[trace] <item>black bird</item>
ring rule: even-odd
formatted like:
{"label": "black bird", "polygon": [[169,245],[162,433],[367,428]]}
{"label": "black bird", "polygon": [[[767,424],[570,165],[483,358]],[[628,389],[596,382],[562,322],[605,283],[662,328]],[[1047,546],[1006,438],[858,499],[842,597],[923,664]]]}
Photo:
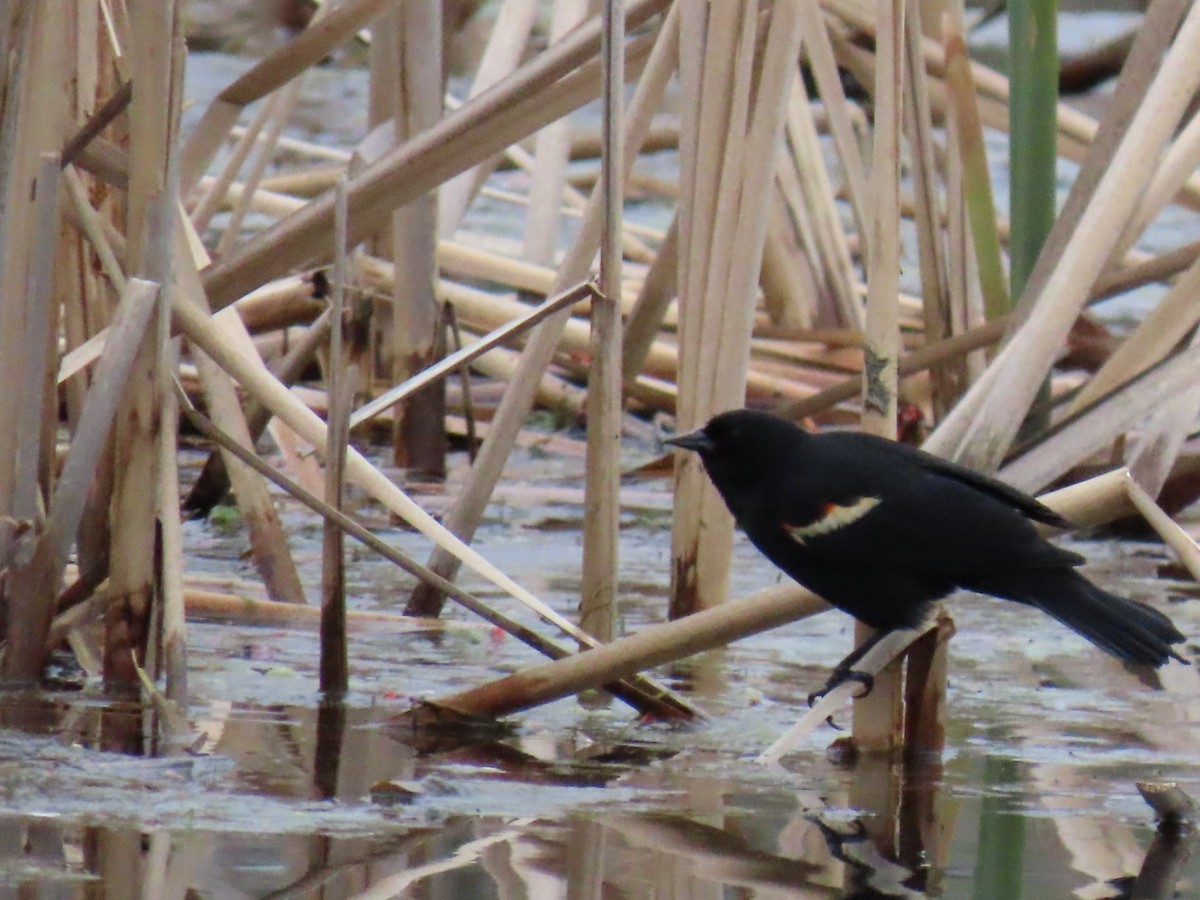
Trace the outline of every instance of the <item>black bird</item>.
{"label": "black bird", "polygon": [[1185,639],[1167,616],[1143,604],[1106,592],[1075,571],[1085,558],[1043,540],[1033,522],[1065,528],[1071,523],[1037,500],[1001,482],[912,447],[863,433],[837,432],[814,434],[789,421],[764,412],[738,410],[717,415],[704,428],[664,442],[699,454],[707,472],[740,527],[763,554],[797,582],[881,633],[841,661],[820,696],[850,677],[871,686],[870,678],[851,669],[883,633],[921,625],[933,602],[960,588],[1040,608],[1122,662],[1159,667],[1170,658],[1184,661],[1171,647]]}

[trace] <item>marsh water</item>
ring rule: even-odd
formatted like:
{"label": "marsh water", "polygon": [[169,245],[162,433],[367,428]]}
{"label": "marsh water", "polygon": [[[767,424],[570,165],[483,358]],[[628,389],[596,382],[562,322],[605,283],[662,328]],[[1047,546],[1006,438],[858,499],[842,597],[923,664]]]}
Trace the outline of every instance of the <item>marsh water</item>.
{"label": "marsh water", "polygon": [[[1123,896],[1155,840],[1153,815],[1136,791],[1138,781],[1172,781],[1200,794],[1200,687],[1194,670],[1172,664],[1158,684],[1145,684],[1051,620],[1014,605],[963,595],[949,604],[959,631],[951,642],[946,754],[908,766],[863,758],[851,767],[828,749],[840,733],[824,727],[777,767],[760,766],[753,758],[791,724],[852,639],[851,620],[837,612],[823,614],[659,670],[658,675],[709,713],[708,721],[685,727],[642,720],[620,704],[570,698],[514,717],[503,732],[470,735],[414,734],[399,717],[415,700],[442,696],[539,661],[530,650],[451,610],[444,626],[358,625],[351,635],[352,693],[343,705],[322,707],[316,687],[317,635],[311,628],[189,622],[191,721],[205,739],[188,752],[151,756],[107,751],[106,736],[155,725],[153,713],[106,699],[89,682],[55,692],[10,690],[0,699],[0,886],[39,885],[40,897],[737,897],[934,896],[970,898]],[[579,589],[582,460],[535,449],[520,452],[476,542],[482,552],[539,596],[570,613]],[[669,567],[669,483],[647,478],[626,485],[622,535],[622,630],[663,619]],[[1089,557],[1088,573],[1110,588],[1167,607],[1186,634],[1200,634],[1200,607],[1157,543],[1075,540],[1071,546]],[[187,536],[193,581],[258,598],[241,530],[194,521]],[[355,549],[349,587],[354,609],[399,613],[412,581],[389,565]],[[318,582],[319,538],[306,517],[284,504],[306,583]],[[778,574],[739,538],[733,577],[736,594],[770,585]],[[371,522],[388,541],[421,556],[424,540],[381,519]],[[466,463],[457,453],[450,483],[420,497],[433,510],[452,495]],[[1180,897],[1200,894],[1200,866],[1187,862],[1179,872]],[[653,444],[630,441],[630,465],[653,454]],[[467,574],[464,584],[507,607],[487,585]]]}
{"label": "marsh water", "polygon": [[[945,755],[906,766],[863,757],[851,765],[829,748],[841,733],[822,728],[777,767],[753,761],[803,711],[805,698],[851,645],[851,620],[838,613],[822,614],[655,672],[710,715],[688,728],[642,720],[620,704],[570,698],[514,717],[503,732],[465,735],[413,734],[400,717],[413,705],[539,662],[530,650],[451,609],[444,625],[358,623],[351,633],[352,692],[343,704],[323,706],[316,688],[317,635],[311,628],[189,622],[189,718],[202,740],[180,752],[155,710],[113,700],[64,664],[57,689],[5,688],[0,698],[0,897],[766,898],[935,896],[957,898],[1200,896],[1200,864],[1190,857],[1190,839],[1160,839],[1136,783],[1170,781],[1200,795],[1200,677],[1173,663],[1156,683],[1144,683],[1047,618],[1014,605],[965,596],[954,599]],[[569,615],[579,595],[583,460],[549,446],[522,449],[514,459],[474,543],[511,577]],[[670,493],[667,479],[641,479],[623,488],[620,628],[627,632],[664,619],[669,576]],[[1167,609],[1186,634],[1200,636],[1196,585],[1181,577],[1159,542],[1073,539],[1070,546],[1089,557],[1087,573],[1108,588]],[[241,529],[217,519],[186,524],[189,582],[249,597],[262,597]],[[321,70],[310,75],[294,134],[346,146],[361,133],[365,74]],[[400,613],[412,580],[364,550],[350,548],[351,607],[362,612]],[[221,53],[194,56],[188,81],[195,111],[250,61]],[[320,533],[313,517],[279,498],[305,582],[319,584]],[[733,577],[735,595],[773,584],[778,574],[739,537]],[[424,559],[428,543],[366,506],[354,511],[387,540]],[[484,199],[468,227],[512,234],[515,212]],[[434,512],[445,508],[466,468],[464,454],[456,452],[448,484],[418,496]],[[630,439],[625,449],[630,469],[658,452],[652,441]],[[486,584],[464,572],[464,585],[507,609],[507,602]],[[1165,245],[1196,224],[1190,218],[1166,223]],[[648,202],[637,214],[661,226],[667,209]],[[113,749],[133,733],[138,753]]]}

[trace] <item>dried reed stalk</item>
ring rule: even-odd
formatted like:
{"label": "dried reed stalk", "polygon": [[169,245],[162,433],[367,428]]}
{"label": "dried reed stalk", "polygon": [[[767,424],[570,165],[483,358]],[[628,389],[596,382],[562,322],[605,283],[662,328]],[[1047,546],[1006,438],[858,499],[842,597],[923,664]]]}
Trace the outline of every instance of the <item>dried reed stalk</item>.
{"label": "dried reed stalk", "polygon": [[596,296],[596,287],[590,283],[585,283],[550,298],[527,313],[495,329],[471,344],[445,357],[404,382],[384,392],[355,411],[350,420],[350,427],[354,428],[382,413],[404,398],[499,346],[507,343],[561,309],[572,307],[581,299]]}
{"label": "dried reed stalk", "polygon": [[[756,761],[762,764],[771,764],[777,762],[820,726],[849,699],[861,691],[861,685],[853,681],[846,681],[822,697],[786,732],[757,757]],[[913,643],[927,633],[928,629],[901,629],[890,633],[871,649],[855,666],[855,671],[879,677],[888,666],[902,663],[905,653]],[[864,708],[863,699],[855,704],[857,723],[859,709]],[[855,740],[861,746],[862,740],[856,733]],[[896,747],[902,742],[898,738]],[[862,749],[881,749],[871,747]]]}
{"label": "dried reed stalk", "polygon": [[[534,0],[505,0],[497,14],[492,33],[477,66],[468,97],[474,98],[497,83],[516,69],[527,44],[536,19],[538,3]],[[480,164],[469,169],[448,180],[439,192],[439,204],[438,215],[440,234],[443,238],[450,238],[457,230],[472,199],[490,173],[491,166]]]}
{"label": "dried reed stalk", "polygon": [[[393,513],[403,519],[438,545],[524,604],[549,623],[589,646],[595,643],[589,636],[519,585],[446,529],[415,503],[389,479],[353,448],[347,448],[346,475]],[[202,312],[187,303],[177,303],[174,308],[176,321],[190,342],[212,357],[252,395],[311,445],[320,448],[325,445],[327,429],[324,423],[285,388],[267,371],[258,357],[245,354],[225,343],[220,332]]]}
{"label": "dried reed stalk", "polygon": [[[570,119],[563,118],[541,129],[535,137],[529,194],[523,237],[523,256],[525,260],[553,270],[556,257],[571,139]],[[559,41],[586,18],[588,11],[585,4],[575,0],[558,0],[554,3],[549,36],[552,43]],[[601,32],[601,65],[607,65],[608,57],[605,51],[605,32]]]}
{"label": "dried reed stalk", "polygon": [[104,675],[107,685],[139,685],[138,669],[145,658],[151,607],[160,588],[160,568],[155,557],[159,484],[159,445],[169,326],[167,278],[176,218],[175,199],[177,164],[175,152],[182,101],[182,78],[185,54],[179,6],[175,2],[139,4],[138,15],[130,17],[131,39],[126,43],[133,83],[165,86],[165,92],[134,91],[129,116],[128,268],[131,272],[164,284],[153,325],[145,332],[114,427],[113,485],[110,506],[110,558],[122,562],[110,570],[109,589],[114,601],[107,607],[105,622]]}
{"label": "dried reed stalk", "polygon": [[651,347],[666,315],[668,307],[676,295],[678,256],[678,215],[676,215],[643,282],[641,291],[626,320],[622,342],[623,352],[622,373],[627,387],[636,380],[643,370]]}
{"label": "dried reed stalk", "polygon": [[[879,0],[874,81],[875,107],[871,177],[873,201],[870,244],[871,252],[867,265],[867,303],[864,334],[864,377],[861,430],[894,440],[897,434],[900,246],[899,172],[905,89],[905,0]],[[902,666],[900,659],[880,672],[873,690],[854,707],[852,732],[856,745],[863,751],[889,753],[903,741]],[[856,624],[854,638],[856,646],[872,637],[874,630],[860,622]]]}
{"label": "dried reed stalk", "polygon": [[[441,311],[436,294],[437,271],[438,203],[436,191],[419,195],[392,215],[392,258],[399,276],[393,286],[392,334],[385,337],[392,350],[392,380],[401,382],[436,362]],[[434,127],[442,113],[443,78],[441,0],[421,0],[398,5],[392,15],[398,29],[394,37],[399,55],[397,73],[401,82],[395,86],[392,114],[397,143],[409,142]],[[393,457],[395,465],[412,469],[434,478],[445,474],[445,383],[438,381],[398,405],[393,432]]]}
{"label": "dried reed stalk", "polygon": [[[160,437],[159,490],[160,503],[158,513],[162,560],[160,602],[155,608],[153,640],[148,651],[148,671],[156,678],[161,675],[165,681],[164,694],[181,711],[186,711],[188,704],[187,665],[188,661],[185,598],[183,579],[183,540],[179,503],[178,455],[178,407],[173,392],[167,392],[163,401],[164,421]],[[173,341],[169,349],[170,370],[175,371],[180,341]]]}
{"label": "dried reed stalk", "polygon": [[[319,347],[326,342],[332,327],[332,318],[328,308],[304,332],[295,342],[285,357],[272,367],[272,372],[284,385],[292,385],[315,357]],[[230,489],[230,482],[220,449],[212,451],[183,503],[183,509],[199,513],[207,512],[224,498]],[[268,426],[271,415],[261,404],[250,402],[245,405],[245,419],[250,438],[250,445],[254,446]]]}
{"label": "dried reed stalk", "polygon": [[588,381],[584,538],[580,607],[581,627],[600,640],[611,641],[615,630],[617,593],[622,417],[622,323],[621,319],[623,179],[622,134],[624,75],[624,0],[612,0],[604,5],[601,55],[603,63],[603,146],[600,190],[603,209],[603,234],[600,244],[600,298],[593,301],[591,319],[591,347]]}
{"label": "dried reed stalk", "polygon": [[[432,582],[439,591],[451,597],[462,606],[536,650],[554,659],[562,659],[571,655],[567,650],[502,614],[386,543],[360,524],[277,472],[251,452],[223,433],[189,405],[183,406],[189,419],[205,435],[238,456],[240,460],[257,470],[291,495],[379,554],[419,579]],[[612,693],[641,711],[670,718],[696,716],[696,711],[682,699],[648,679],[636,676],[611,686]],[[257,604],[261,611],[277,610],[278,605]],[[349,613],[351,618],[362,618],[364,614]],[[181,389],[176,389],[182,399],[187,400]],[[413,617],[404,616],[405,620],[414,621]],[[589,638],[580,632],[584,641]]]}
{"label": "dried reed stalk", "polygon": [[1176,125],[1192,93],[1200,84],[1200,59],[1189,50],[1200,37],[1200,9],[1191,8],[1142,105],[1135,112],[1125,136],[1099,182],[1073,236],[1039,293],[1047,302],[1035,303],[1025,324],[980,379],[930,438],[930,448],[984,470],[994,469],[1007,450],[1058,349],[1085,301],[1101,265],[1108,259],[1149,175],[1138,162],[1157,154]]}
{"label": "dried reed stalk", "polygon": [[[705,307],[708,256],[717,212],[716,184],[727,137],[731,136],[730,107],[735,64],[743,75],[749,65],[745,53],[737,54],[739,26],[751,33],[755,8],[738,2],[714,6],[694,0],[681,5],[679,76],[681,95],[679,238],[678,280],[680,365],[676,380],[679,393],[675,421],[680,432],[699,427],[714,410],[711,395],[712,376],[703,377],[715,357],[703,349],[705,322],[713,316]],[[675,454],[670,617],[676,619],[715,606],[725,598],[733,521],[704,474],[700,461],[691,454]],[[728,226],[728,215],[721,222]]]}
{"label": "dried reed stalk", "polygon": [[1074,180],[1066,200],[1052,227],[1020,299],[1017,311],[1021,322],[1026,317],[1034,299],[1039,295],[1071,236],[1077,229],[1080,218],[1103,175],[1110,167],[1113,155],[1161,63],[1165,49],[1170,44],[1189,5],[1188,0],[1158,0],[1149,6],[1123,67],[1115,89],[1106,105],[1106,112],[1091,141],[1088,154]]}
{"label": "dried reed stalk", "polygon": [[[595,649],[522,671],[432,702],[433,709],[447,709],[469,716],[502,717],[588,689],[605,685],[636,672],[688,656],[802,618],[828,607],[818,597],[791,584],[757,596],[723,604],[671,622],[654,625]],[[406,715],[418,727],[430,711],[420,706]]]}
{"label": "dried reed stalk", "polygon": [[[327,697],[344,695],[348,689],[349,673],[346,627],[346,608],[344,538],[342,529],[327,518],[324,522],[321,593],[320,690]],[[332,508],[340,510],[343,497],[344,462],[349,430],[348,423],[358,374],[352,364],[342,377],[331,380],[331,401],[327,419],[329,425],[325,458],[325,500]]]}
{"label": "dried reed stalk", "polygon": [[[565,310],[549,317],[531,334],[477,458],[458,499],[445,520],[450,531],[467,541],[472,537],[519,432],[532,407],[534,393],[554,353],[571,315]],[[678,6],[673,6],[661,28],[633,98],[625,125],[625,175],[626,179],[674,65],[667,52],[674,44],[661,36],[677,26]],[[562,290],[586,277],[600,242],[601,194],[594,190],[584,215],[579,235],[560,267],[556,290]],[[416,615],[436,615],[442,605],[438,594],[419,585],[405,610]],[[451,555],[436,550],[428,564],[432,571],[451,578],[459,565]],[[626,27],[635,27],[638,5],[627,7]],[[590,26],[575,30],[577,35]]]}
{"label": "dried reed stalk", "polygon": [[[1200,388],[1193,386],[1181,391],[1178,395],[1166,398],[1151,414],[1140,429],[1135,442],[1127,456],[1128,465],[1134,480],[1153,497],[1158,497],[1175,467],[1180,453],[1200,413]],[[1200,343],[1200,332],[1193,332],[1188,345],[1194,349]]]}
{"label": "dried reed stalk", "polygon": [[1200,117],[1193,117],[1180,132],[1164,153],[1136,209],[1127,223],[1113,251],[1113,259],[1122,258],[1146,228],[1172,200],[1200,163]]}
{"label": "dried reed stalk", "polygon": [[819,0],[801,0],[800,7],[804,37],[804,51],[813,72],[820,95],[828,112],[829,127],[837,149],[847,194],[857,227],[857,232],[865,242],[861,255],[868,260],[870,256],[869,238],[872,218],[871,202],[865,166],[848,112],[849,104],[846,99],[825,20],[821,13]]}
{"label": "dried reed stalk", "polygon": [[[18,11],[11,20],[10,45],[4,47],[3,73],[6,77],[3,108],[0,113],[0,195],[3,213],[0,217],[0,383],[11,386],[22,384],[27,352],[24,293],[31,257],[37,207],[30,199],[42,152],[54,150],[61,141],[55,126],[64,112],[64,95],[52,67],[57,65],[50,54],[33,53],[33,47],[52,45],[55,39],[55,17],[49,9],[35,5]],[[18,444],[21,436],[16,428],[0,428],[0,515],[9,515],[14,498]],[[12,423],[20,421],[21,390],[0,390],[0,421]]]}
{"label": "dried reed stalk", "polygon": [[781,327],[799,328],[811,324],[819,295],[812,263],[814,256],[811,223],[795,214],[794,207],[788,207],[780,180],[786,177],[792,181],[793,197],[800,195],[795,174],[784,159],[770,201],[766,236],[760,281],[766,313],[771,323]]}
{"label": "dried reed stalk", "polygon": [[58,234],[59,156],[53,153],[43,154],[35,188],[36,219],[25,301],[27,308],[23,332],[23,381],[10,386],[20,401],[15,422],[17,437],[15,479],[10,508],[14,518],[33,521],[38,517],[40,486],[50,484],[42,475],[49,468],[44,464],[52,447],[43,442],[47,419],[57,419],[57,403],[53,374],[53,362],[57,347],[57,305],[52,302],[54,269]]}
{"label": "dried reed stalk", "polygon": [[[346,280],[349,270],[347,258],[347,201],[345,180],[341,179],[336,188],[333,277],[330,310],[332,324],[329,347],[328,398],[324,493],[325,504],[337,512],[342,511],[346,448],[349,438],[350,419],[357,382],[355,367],[344,370],[343,321],[345,306]],[[344,532],[331,518],[323,521],[319,688],[328,700],[347,693],[349,682],[345,572]]]}
{"label": "dried reed stalk", "polygon": [[[249,535],[252,556],[272,600],[305,603],[304,590],[277,511],[264,479],[226,454],[223,463]],[[200,373],[210,414],[240,441],[250,444],[253,439],[242,404],[232,381],[215,361],[205,354],[193,351],[192,355]],[[180,214],[178,222],[180,236],[175,268],[175,282],[185,302],[207,311],[206,298],[200,285],[196,266],[207,261],[207,257],[187,219]],[[214,326],[221,331],[225,342],[253,352],[253,345],[235,309],[225,309],[213,319]],[[184,244],[184,236],[190,236],[190,250]]]}
{"label": "dried reed stalk", "polygon": [[1180,561],[1196,581],[1200,581],[1200,548],[1187,532],[1160,508],[1149,494],[1127,473],[1125,488],[1132,503],[1165,543],[1175,552]]}
{"label": "dried reed stalk", "polygon": [[979,280],[988,320],[998,318],[1010,310],[1010,300],[996,224],[997,218],[982,128],[962,23],[952,11],[946,14],[942,23],[946,58],[945,75],[948,114],[955,132],[956,145],[961,156],[964,192],[973,241]]}
{"label": "dried reed stalk", "polygon": [[1096,450],[1106,445],[1143,420],[1161,398],[1177,396],[1192,387],[1200,370],[1200,347],[1190,347],[1126,382],[1088,407],[1053,428],[1042,440],[1007,464],[1001,471],[1003,480],[1029,491],[1041,488]]}
{"label": "dried reed stalk", "polygon": [[[941,224],[943,218],[938,192],[938,173],[935,162],[935,142],[929,98],[928,77],[920,55],[921,35],[923,28],[921,3],[914,3],[907,9],[905,51],[905,88],[904,125],[912,152],[912,173],[916,203],[914,218],[917,230],[923,304],[923,321],[926,344],[933,344],[955,333],[953,316],[947,286],[947,269]],[[938,420],[953,404],[962,388],[963,370],[952,365],[931,366],[931,396],[934,420]]]}
{"label": "dried reed stalk", "polygon": [[1067,415],[1073,415],[1163,359],[1175,349],[1200,320],[1200,310],[1194,300],[1200,288],[1200,261],[1196,261],[1175,283],[1170,289],[1144,317],[1137,327],[1088,381],[1068,406]]}
{"label": "dried reed stalk", "polygon": [[[271,162],[280,136],[293,112],[303,86],[302,74],[291,81],[270,98],[264,106],[268,111],[264,130],[257,140],[253,142],[254,156],[240,193],[217,244],[216,256],[226,256],[239,240],[243,223],[268,166]],[[198,231],[202,227],[192,222]]]}
{"label": "dried reed stalk", "polygon": [[334,50],[351,37],[385,7],[385,0],[349,0],[313,22],[291,42],[258,63],[222,91],[206,110],[181,151],[180,170],[180,193],[186,196],[204,173],[246,106],[281,87],[310,67],[318,65]]}
{"label": "dried reed stalk", "polygon": [[[186,613],[194,620],[227,622],[251,626],[309,627],[319,628],[321,613],[318,607],[281,603],[192,587],[185,590]],[[483,622],[451,620],[422,620],[400,615],[367,611],[347,610],[347,626],[374,629],[385,628],[388,632],[405,633],[442,633],[454,631],[476,632],[487,627]]]}
{"label": "dried reed stalk", "polygon": [[[955,128],[946,130],[946,152],[944,156],[944,167],[946,187],[947,288],[949,312],[953,329],[959,335],[1002,322],[1006,322],[1006,331],[1012,320],[986,320],[970,228],[964,184],[963,157]],[[968,385],[978,379],[984,369],[988,355],[981,350],[964,354],[958,370],[963,377],[955,396],[956,402]],[[942,410],[939,421],[944,418],[949,410]]]}
{"label": "dried reed stalk", "polygon": [[203,194],[191,205],[190,218],[196,230],[202,232],[207,229],[214,215],[229,201],[240,203],[244,194],[248,205],[253,202],[254,191],[246,192],[239,190],[237,198],[228,198],[229,191],[242,167],[262,135],[262,130],[272,118],[278,119],[275,115],[277,95],[265,101],[244,130],[221,170],[214,176],[205,176],[198,181],[198,188]]}
{"label": "dried reed stalk", "polygon": [[843,326],[861,328],[862,308],[855,286],[857,280],[836,205],[836,195],[826,167],[809,100],[798,72],[794,79],[786,123],[786,132],[791,153],[784,156],[776,176],[781,200],[786,204],[787,214],[798,226],[800,242],[806,249],[806,257],[813,268],[812,279],[819,294],[816,298],[816,308],[808,311],[810,323],[831,327]]}
{"label": "dried reed stalk", "polygon": [[[356,241],[373,232],[392,211],[491,154],[594,97],[597,87],[593,62],[599,50],[599,20],[587,22],[558,44],[528,63],[503,82],[440,120],[434,127],[386,154],[350,181],[350,241]],[[205,286],[214,309],[219,309],[260,283],[327,252],[322,239],[331,225],[332,197],[327,192],[284,221],[258,235],[236,253],[205,270]],[[668,0],[637,0],[628,8],[627,27],[634,29],[663,8]],[[631,55],[646,51],[648,44],[635,39],[628,45]]]}
{"label": "dried reed stalk", "polygon": [[10,677],[38,678],[45,658],[45,636],[52,619],[62,573],[81,521],[95,474],[140,343],[158,304],[159,285],[135,278],[130,279],[110,328],[110,335],[77,425],[74,440],[51,499],[47,521],[30,563],[12,574],[11,585],[26,600],[9,608],[7,646],[4,658],[4,673]]}
{"label": "dried reed stalk", "polygon": [[[681,78],[684,108],[693,110],[683,121],[681,219],[679,428],[699,427],[714,412],[741,406],[745,399],[754,295],[762,260],[769,198],[799,46],[799,11],[795,2],[774,4],[756,77],[757,3],[711,7],[705,33],[689,28],[681,32]],[[722,601],[727,589],[733,520],[693,455],[677,458],[675,478],[676,507],[672,533],[672,617],[683,615]],[[687,62],[703,43],[703,71],[689,73]],[[753,113],[750,106],[751,83],[756,81]],[[683,151],[690,144],[696,148],[694,159]]]}

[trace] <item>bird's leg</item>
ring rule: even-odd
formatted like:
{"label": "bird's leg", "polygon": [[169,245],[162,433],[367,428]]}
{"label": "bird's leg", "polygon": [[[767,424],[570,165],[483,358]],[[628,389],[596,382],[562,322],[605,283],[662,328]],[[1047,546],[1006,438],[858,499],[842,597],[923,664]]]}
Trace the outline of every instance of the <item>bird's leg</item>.
{"label": "bird's leg", "polygon": [[856,681],[864,685],[864,690],[855,697],[857,699],[867,696],[873,688],[874,678],[872,674],[854,670],[853,666],[862,660],[865,655],[890,632],[876,631],[858,646],[833,668],[828,679],[822,689],[808,695],[808,703],[811,708],[820,699],[846,681]]}

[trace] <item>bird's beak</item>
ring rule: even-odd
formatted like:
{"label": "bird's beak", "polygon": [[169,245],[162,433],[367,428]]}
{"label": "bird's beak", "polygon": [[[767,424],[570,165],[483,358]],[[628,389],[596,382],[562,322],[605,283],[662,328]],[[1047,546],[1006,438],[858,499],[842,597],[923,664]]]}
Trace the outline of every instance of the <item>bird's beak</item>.
{"label": "bird's beak", "polygon": [[714,449],[714,445],[710,437],[702,428],[691,432],[661,441],[663,444],[698,452],[704,452]]}

